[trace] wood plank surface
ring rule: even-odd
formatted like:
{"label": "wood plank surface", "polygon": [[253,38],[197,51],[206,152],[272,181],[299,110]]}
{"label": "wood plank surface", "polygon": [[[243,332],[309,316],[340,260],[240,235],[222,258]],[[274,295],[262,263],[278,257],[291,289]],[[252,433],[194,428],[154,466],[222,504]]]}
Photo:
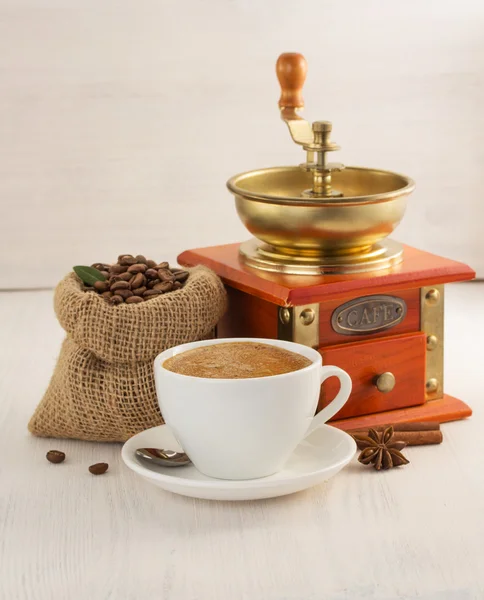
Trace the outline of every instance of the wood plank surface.
{"label": "wood plank surface", "polygon": [[[353,462],[330,482],[293,496],[248,503],[215,503],[174,496],[138,480],[121,462],[119,445],[32,438],[27,431],[27,422],[48,383],[63,336],[53,314],[51,292],[0,293],[0,600],[209,600],[481,600],[484,596],[484,435],[484,413],[481,345],[484,335],[482,311],[484,284],[449,285],[446,298],[446,391],[468,402],[475,411],[471,419],[443,425],[444,442],[440,445],[405,449],[410,465],[381,474]],[[65,451],[68,457],[62,465],[50,465],[44,455],[52,447]],[[106,476],[94,477],[86,471],[90,463],[106,460],[111,466]]]}

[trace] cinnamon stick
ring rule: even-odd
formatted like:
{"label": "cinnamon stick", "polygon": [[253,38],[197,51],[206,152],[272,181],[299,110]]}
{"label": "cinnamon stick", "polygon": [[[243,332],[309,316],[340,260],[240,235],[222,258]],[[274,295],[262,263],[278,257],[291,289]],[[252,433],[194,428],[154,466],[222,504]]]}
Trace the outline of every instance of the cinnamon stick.
{"label": "cinnamon stick", "polygon": [[383,425],[378,425],[365,428],[360,428],[353,430],[349,430],[348,433],[352,433],[364,431],[368,431],[369,428],[371,428],[378,432],[381,432],[392,425],[394,432],[404,432],[427,431],[440,431],[440,423],[436,422],[427,421],[425,422],[415,422],[399,423],[393,424],[391,423]]}
{"label": "cinnamon stick", "polygon": [[[439,444],[443,442],[443,436],[441,431],[437,429],[413,431],[399,431],[394,429],[394,434],[392,440],[405,442],[409,446]],[[358,431],[347,431],[352,435],[368,435],[368,429],[364,430]],[[376,431],[381,431],[381,429],[375,427]]]}

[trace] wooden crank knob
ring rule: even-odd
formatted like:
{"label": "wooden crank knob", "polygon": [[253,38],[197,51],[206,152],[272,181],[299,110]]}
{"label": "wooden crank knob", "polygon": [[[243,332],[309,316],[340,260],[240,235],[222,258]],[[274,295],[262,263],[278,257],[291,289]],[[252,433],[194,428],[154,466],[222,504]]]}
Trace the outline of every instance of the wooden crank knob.
{"label": "wooden crank knob", "polygon": [[281,88],[281,95],[279,101],[279,109],[288,108],[299,109],[304,107],[304,102],[302,94],[303,86],[306,78],[307,68],[307,62],[303,55],[296,53],[284,53],[279,56],[276,65],[276,72]]}

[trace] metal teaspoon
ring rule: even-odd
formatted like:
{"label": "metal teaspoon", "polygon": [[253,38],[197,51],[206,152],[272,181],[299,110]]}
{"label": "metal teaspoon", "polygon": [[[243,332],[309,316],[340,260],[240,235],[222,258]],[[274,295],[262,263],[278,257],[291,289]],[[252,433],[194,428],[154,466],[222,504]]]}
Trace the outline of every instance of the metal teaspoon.
{"label": "metal teaspoon", "polygon": [[140,448],[135,451],[136,456],[146,461],[166,467],[175,467],[187,465],[191,463],[191,461],[186,453],[173,451],[168,449],[144,448]]}

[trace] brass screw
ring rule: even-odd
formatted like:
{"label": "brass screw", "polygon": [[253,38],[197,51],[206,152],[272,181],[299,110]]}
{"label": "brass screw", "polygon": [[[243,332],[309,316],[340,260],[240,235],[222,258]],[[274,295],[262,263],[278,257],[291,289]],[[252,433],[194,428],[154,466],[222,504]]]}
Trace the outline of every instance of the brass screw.
{"label": "brass screw", "polygon": [[427,338],[427,350],[432,351],[430,350],[434,350],[437,346],[438,344],[438,340],[437,336],[433,335],[428,335]]}
{"label": "brass screw", "polygon": [[287,324],[290,322],[291,318],[291,314],[288,308],[281,308],[279,314],[280,319],[283,324]]}
{"label": "brass screw", "polygon": [[325,132],[331,132],[332,130],[332,123],[329,121],[314,121],[312,125],[313,131],[322,133]]}
{"label": "brass screw", "polygon": [[434,306],[438,304],[440,300],[440,294],[439,290],[435,289],[432,289],[427,292],[425,298],[428,305]]}
{"label": "brass screw", "polygon": [[343,322],[343,318],[340,314],[337,319],[338,323],[342,323]]}
{"label": "brass screw", "polygon": [[301,313],[299,318],[304,326],[307,326],[314,322],[315,317],[315,313],[313,309],[304,309]]}
{"label": "brass screw", "polygon": [[426,383],[426,392],[428,393],[432,393],[437,391],[439,383],[437,379],[435,378],[430,378]]}

